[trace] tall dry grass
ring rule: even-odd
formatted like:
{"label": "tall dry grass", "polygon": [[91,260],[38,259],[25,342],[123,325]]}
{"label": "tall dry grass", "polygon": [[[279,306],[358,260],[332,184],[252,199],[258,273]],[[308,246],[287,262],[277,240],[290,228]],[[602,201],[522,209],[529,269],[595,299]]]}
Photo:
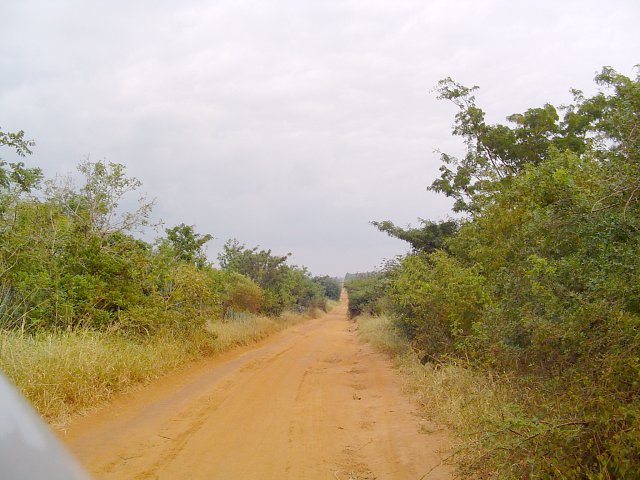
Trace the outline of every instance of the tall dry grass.
{"label": "tall dry grass", "polygon": [[114,393],[157,377],[169,369],[180,364],[193,357],[188,342],[170,335],[164,335],[141,339],[133,339],[101,332],[79,331],[42,334],[28,336],[13,332],[1,332],[0,337],[0,367],[38,411],[48,420],[56,421],[78,410],[104,401]]}
{"label": "tall dry grass", "polygon": [[385,316],[374,316],[362,315],[357,317],[358,321],[358,334],[361,339],[371,344],[378,351],[395,356],[400,356],[409,352],[411,347],[406,339],[389,318]]}
{"label": "tall dry grass", "polygon": [[[358,332],[361,339],[371,344],[376,350],[392,355],[402,377],[405,388],[416,396],[426,417],[448,428],[453,434],[453,445],[449,459],[458,466],[461,474],[466,478],[472,473],[492,476],[491,467],[486,461],[487,454],[485,437],[492,434],[496,426],[504,423],[504,418],[512,414],[512,409],[517,407],[513,404],[509,379],[495,376],[486,372],[479,372],[459,363],[452,361],[437,364],[431,363],[421,364],[419,353],[412,350],[406,338],[394,325],[392,320],[385,316],[359,316],[358,321]],[[496,456],[494,451],[492,455],[494,462]]]}
{"label": "tall dry grass", "polygon": [[476,371],[464,365],[451,361],[438,364],[429,363],[422,365],[416,353],[411,352],[398,357],[397,362],[407,390],[416,396],[425,415],[436,422],[447,427],[454,435],[453,447],[448,458],[456,464],[460,473],[466,478],[470,475],[495,478],[494,466],[501,464],[499,448],[508,448],[495,443],[498,439],[497,430],[504,427],[505,418],[512,418],[518,407],[513,403],[512,390],[509,379],[495,376],[487,372]]}
{"label": "tall dry grass", "polygon": [[328,299],[326,302],[325,312],[330,312],[334,308],[341,302],[332,299]]}
{"label": "tall dry grass", "polygon": [[160,377],[168,371],[195,359],[220,353],[240,345],[248,345],[307,318],[306,316],[287,313],[278,318],[248,316],[239,320],[212,323],[207,330],[177,333],[165,332],[147,337],[129,337],[114,333],[82,330],[26,335],[11,331],[0,331],[0,367],[44,418],[51,423],[62,424],[69,415],[104,402],[115,394]]}
{"label": "tall dry grass", "polygon": [[276,332],[310,318],[312,318],[313,314],[301,314],[285,312],[278,317],[269,317],[253,315],[246,315],[234,320],[222,322],[217,321],[212,323],[208,326],[208,330],[216,336],[215,340],[212,344],[212,349],[213,353],[218,353],[223,352],[237,346],[247,345],[263,339]]}

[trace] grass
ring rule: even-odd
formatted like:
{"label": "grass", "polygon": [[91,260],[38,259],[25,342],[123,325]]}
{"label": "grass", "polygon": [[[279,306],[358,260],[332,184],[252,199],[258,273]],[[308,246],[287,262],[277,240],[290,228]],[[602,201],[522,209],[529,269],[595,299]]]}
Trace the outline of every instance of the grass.
{"label": "grass", "polygon": [[510,385],[508,379],[495,377],[485,372],[479,372],[453,361],[438,364],[428,363],[423,365],[405,337],[397,330],[389,317],[381,316],[359,316],[358,321],[358,332],[361,339],[369,343],[377,350],[393,356],[402,376],[405,388],[416,396],[425,415],[430,419],[448,428],[455,437],[451,456],[465,477],[472,471],[488,475],[494,473],[488,471],[489,465],[485,463],[487,451],[480,446],[485,444],[484,437],[493,425],[500,424],[513,406],[510,396]]}
{"label": "grass", "polygon": [[436,422],[447,427],[455,436],[454,445],[450,457],[454,461],[465,478],[472,473],[480,474],[484,477],[493,475],[488,459],[490,452],[492,464],[500,463],[498,451],[488,452],[487,445],[493,443],[486,437],[495,434],[495,427],[504,423],[505,417],[512,417],[514,406],[509,393],[511,389],[507,379],[493,377],[486,372],[479,372],[455,362],[436,364],[421,364],[418,355],[412,352],[398,358],[398,365],[407,389],[416,396],[425,415]]}
{"label": "grass", "polygon": [[186,332],[179,334],[163,333],[147,337],[129,337],[113,333],[82,330],[26,335],[11,331],[0,331],[0,368],[13,381],[41,415],[50,423],[61,424],[72,414],[104,402],[117,393],[150,381],[187,362],[208,355],[214,355],[238,346],[245,345],[258,341],[282,329],[304,320],[306,316],[286,313],[278,318],[251,316],[223,323],[215,322],[209,326],[208,331]]}
{"label": "grass", "polygon": [[371,344],[378,351],[395,356],[406,354],[411,350],[408,342],[401,332],[394,326],[389,317],[381,316],[358,316],[358,334],[361,339]]}
{"label": "grass", "polygon": [[341,302],[332,299],[328,299],[326,303],[326,312],[330,312],[334,308]]}
{"label": "grass", "polygon": [[596,480],[619,478],[639,479],[637,464],[640,442],[637,402],[606,397],[598,391],[584,389],[582,382],[592,382],[579,377],[544,379],[529,376],[499,373],[491,369],[473,368],[463,360],[448,357],[440,362],[422,364],[420,352],[415,352],[395,328],[392,319],[383,317],[358,317],[360,336],[379,350],[393,355],[407,389],[416,395],[426,416],[449,429],[455,441],[449,459],[457,466],[459,478],[492,478],[501,479],[538,478],[582,478]]}
{"label": "grass", "polygon": [[246,345],[256,342],[263,339],[276,332],[300,322],[313,316],[288,312],[284,312],[281,316],[275,318],[251,315],[245,316],[236,320],[224,322],[215,322],[209,325],[208,330],[213,333],[216,337],[212,344],[212,349],[213,353],[220,353],[235,347]]}

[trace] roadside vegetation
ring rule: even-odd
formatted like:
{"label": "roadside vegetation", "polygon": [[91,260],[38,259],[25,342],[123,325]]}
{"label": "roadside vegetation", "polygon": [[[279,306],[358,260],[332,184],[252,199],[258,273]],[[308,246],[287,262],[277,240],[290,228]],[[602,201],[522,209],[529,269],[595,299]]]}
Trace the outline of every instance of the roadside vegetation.
{"label": "roadside vegetation", "polygon": [[[124,166],[114,163],[85,161],[78,166],[80,185],[71,178],[44,179],[40,169],[27,167],[23,162],[8,163],[0,160],[0,367],[45,417],[52,421],[106,399],[114,393],[156,377],[186,361],[251,342],[326,308],[328,299],[339,299],[341,283],[328,277],[314,277],[304,268],[287,264],[289,255],[277,256],[270,251],[247,247],[230,239],[219,259],[221,268],[214,268],[205,255],[204,246],[213,236],[196,232],[194,226],[182,224],[164,230],[164,235],[149,243],[135,236],[142,228],[151,226],[150,217],[153,205],[138,193],[142,182],[126,175]],[[24,157],[30,154],[35,142],[26,139],[23,132],[0,132],[0,145]]]}
{"label": "roadside vegetation", "polygon": [[1,367],[44,418],[53,423],[63,424],[71,414],[104,402],[116,393],[126,390],[159,377],[168,371],[189,361],[223,352],[235,347],[251,344],[287,327],[309,318],[309,314],[287,313],[277,317],[249,315],[225,322],[215,321],[206,329],[185,334],[170,332],[138,336],[122,335],[90,329],[77,329],[73,331],[40,332],[31,334],[4,330],[1,334]]}
{"label": "roadside vegetation", "polygon": [[410,243],[414,252],[397,260],[376,275],[346,283],[353,316],[362,312],[387,315],[362,321],[363,334],[385,350],[401,355],[403,367],[421,393],[426,412],[452,427],[461,440],[454,456],[463,474],[491,478],[637,478],[640,467],[640,208],[640,77],[629,78],[605,67],[595,79],[601,90],[590,98],[575,90],[573,103],[558,109],[549,104],[507,117],[508,124],[489,125],[474,98],[474,91],[447,78],[439,83],[439,98],[453,102],[458,108],[452,132],[463,139],[467,148],[463,159],[442,153],[441,175],[429,188],[453,198],[457,220],[423,221],[419,227],[400,228],[389,221],[373,222],[379,230]]}

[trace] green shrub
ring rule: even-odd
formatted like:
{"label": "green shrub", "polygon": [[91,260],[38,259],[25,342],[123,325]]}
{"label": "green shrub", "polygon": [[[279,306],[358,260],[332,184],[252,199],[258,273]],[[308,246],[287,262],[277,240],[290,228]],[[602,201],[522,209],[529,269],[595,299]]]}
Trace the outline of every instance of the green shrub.
{"label": "green shrub", "polygon": [[[392,276],[385,303],[419,352],[427,352],[422,361],[439,359],[428,368],[448,368],[452,364],[485,376],[501,375],[508,395],[507,406],[492,412],[479,410],[479,429],[466,451],[477,450],[481,456],[466,464],[496,478],[638,478],[640,451],[638,420],[640,416],[640,234],[640,136],[640,76],[632,80],[606,67],[595,79],[604,89],[589,99],[577,92],[573,103],[559,113],[551,104],[508,117],[510,125],[488,125],[484,113],[475,103],[473,90],[446,79],[439,83],[440,97],[453,101],[459,108],[452,132],[463,137],[468,148],[463,158],[442,154],[441,176],[430,187],[456,200],[453,209],[468,213],[454,233],[441,240],[446,252],[406,256]],[[410,233],[385,222],[382,230],[403,235]]]}
{"label": "green shrub", "polygon": [[418,349],[423,350],[426,355],[432,357],[464,349],[475,324],[481,322],[485,311],[489,303],[489,298],[484,285],[484,279],[475,269],[462,266],[459,261],[441,250],[430,254],[415,254],[405,257],[394,275],[387,293],[388,303],[404,331]]}
{"label": "green shrub", "polygon": [[388,285],[388,274],[381,272],[366,276],[353,278],[345,282],[344,286],[348,293],[348,308],[350,317],[354,317],[361,314],[366,314],[381,313],[384,294]]}

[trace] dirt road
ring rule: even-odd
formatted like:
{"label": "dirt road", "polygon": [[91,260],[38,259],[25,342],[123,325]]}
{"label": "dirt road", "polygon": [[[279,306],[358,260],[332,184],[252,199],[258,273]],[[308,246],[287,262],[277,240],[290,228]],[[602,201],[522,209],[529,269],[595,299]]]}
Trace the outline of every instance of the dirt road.
{"label": "dirt road", "polygon": [[81,462],[96,478],[226,479],[339,479],[451,479],[448,468],[440,464],[445,437],[442,432],[420,433],[428,430],[416,414],[413,402],[402,393],[387,360],[356,339],[353,323],[346,318],[346,306],[344,301],[330,313],[286,330],[255,346],[201,362],[165,377],[157,383],[121,397],[99,411],[75,420],[60,436]]}

